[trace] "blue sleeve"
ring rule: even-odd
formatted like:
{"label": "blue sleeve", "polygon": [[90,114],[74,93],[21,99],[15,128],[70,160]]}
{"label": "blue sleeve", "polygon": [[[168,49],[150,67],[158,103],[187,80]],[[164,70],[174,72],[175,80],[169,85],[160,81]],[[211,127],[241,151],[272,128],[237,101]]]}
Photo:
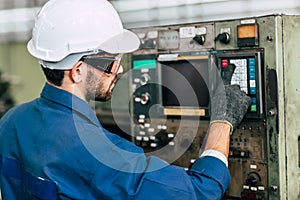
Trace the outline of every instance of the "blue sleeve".
{"label": "blue sleeve", "polygon": [[198,199],[220,199],[224,194],[230,183],[230,173],[228,169],[224,163],[220,160],[214,157],[207,156],[197,159],[192,168],[188,173],[191,177],[194,187]]}
{"label": "blue sleeve", "polygon": [[166,200],[164,199],[181,200],[186,199],[190,200],[199,199],[204,200],[221,199],[230,181],[230,177],[228,169],[223,162],[213,157],[202,157],[197,160],[191,170],[187,171],[180,167],[168,165],[163,161],[156,157],[149,157],[147,160],[147,168],[145,173],[128,173],[117,171],[111,171],[110,176],[103,177],[103,171],[98,173],[93,180],[92,196],[96,199],[100,197],[115,200],[120,199],[145,199],[146,196],[147,199]]}
{"label": "blue sleeve", "polygon": [[[127,141],[108,133],[101,135],[97,135],[102,138],[94,138],[96,134],[88,135],[92,132],[90,131],[84,135],[89,137],[85,144],[91,144],[96,140],[101,141],[101,145],[91,145],[90,152],[95,152],[94,156],[96,156],[103,165],[97,171],[93,177],[90,184],[90,199],[106,199],[121,200],[132,199],[136,200],[148,198],[147,199],[163,200],[168,199],[177,200],[192,200],[199,199],[204,200],[221,199],[230,182],[230,177],[228,169],[222,161],[214,157],[208,156],[198,158],[190,170],[186,171],[181,167],[170,165],[157,157],[153,156],[146,157],[142,149]],[[101,154],[96,152],[104,152]]]}

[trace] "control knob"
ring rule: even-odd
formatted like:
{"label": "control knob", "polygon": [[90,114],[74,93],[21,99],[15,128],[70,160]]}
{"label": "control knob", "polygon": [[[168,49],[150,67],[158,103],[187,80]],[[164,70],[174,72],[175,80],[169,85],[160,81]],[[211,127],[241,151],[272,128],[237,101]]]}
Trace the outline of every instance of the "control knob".
{"label": "control knob", "polygon": [[143,105],[146,105],[149,101],[151,98],[150,94],[146,92],[146,93],[141,94],[140,100],[141,99],[140,103]]}
{"label": "control knob", "polygon": [[205,43],[205,36],[203,35],[197,35],[192,39],[195,41],[199,44],[202,45]]}
{"label": "control knob", "polygon": [[230,34],[226,32],[225,32],[218,34],[218,35],[215,39],[215,41],[219,41],[225,44],[228,44],[230,41]]}
{"label": "control knob", "polygon": [[254,185],[258,183],[258,179],[253,176],[249,176],[251,177],[247,178],[246,183],[248,183],[250,185]]}
{"label": "control knob", "polygon": [[147,74],[143,74],[142,76],[141,74],[140,83],[142,85],[143,85],[147,84],[150,80],[150,76]]}

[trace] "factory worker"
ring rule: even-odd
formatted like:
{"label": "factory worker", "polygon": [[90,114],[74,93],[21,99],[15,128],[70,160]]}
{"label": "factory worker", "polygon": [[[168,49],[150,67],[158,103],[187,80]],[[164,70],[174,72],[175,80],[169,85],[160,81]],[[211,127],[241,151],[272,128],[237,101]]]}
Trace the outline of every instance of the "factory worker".
{"label": "factory worker", "polygon": [[[203,152],[188,171],[180,167],[170,165],[157,157],[145,155],[142,149],[134,144],[103,128],[89,105],[90,100],[105,101],[110,99],[118,76],[123,70],[121,63],[122,54],[132,52],[139,47],[139,39],[135,34],[123,28],[119,15],[107,0],[50,0],[45,4],[37,15],[31,39],[27,45],[29,53],[39,61],[47,81],[42,89],[40,97],[32,101],[12,108],[0,121],[0,180],[2,200],[61,199],[86,199],[90,200],[111,199],[115,200],[134,199],[177,199],[181,200],[204,199],[220,199],[228,187],[230,180],[230,175],[227,166],[230,133],[242,119],[249,105],[249,98],[237,88],[225,86],[225,93],[216,93],[211,103],[219,109],[212,109],[212,119],[208,132]],[[219,101],[231,98],[231,102],[229,106],[218,107]]]}

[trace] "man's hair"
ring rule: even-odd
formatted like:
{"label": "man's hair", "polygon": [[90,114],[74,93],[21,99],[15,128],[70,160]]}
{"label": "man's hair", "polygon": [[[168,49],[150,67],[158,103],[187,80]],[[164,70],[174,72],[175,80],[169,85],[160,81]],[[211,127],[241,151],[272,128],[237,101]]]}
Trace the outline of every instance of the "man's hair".
{"label": "man's hair", "polygon": [[47,81],[48,81],[53,84],[57,86],[61,86],[62,84],[62,83],[64,76],[64,70],[51,69],[44,67],[41,65],[43,71],[46,77]]}

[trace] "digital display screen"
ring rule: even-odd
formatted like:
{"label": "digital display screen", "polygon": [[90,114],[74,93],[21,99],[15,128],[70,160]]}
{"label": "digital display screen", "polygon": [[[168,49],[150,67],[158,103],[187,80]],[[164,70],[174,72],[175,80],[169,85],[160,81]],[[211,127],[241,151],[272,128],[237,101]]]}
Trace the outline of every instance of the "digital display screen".
{"label": "digital display screen", "polygon": [[187,60],[167,61],[161,62],[161,69],[162,91],[162,100],[163,106],[168,107],[181,107],[204,108],[208,108],[209,104],[209,92],[207,84],[208,74],[208,59],[200,59],[198,60]]}
{"label": "digital display screen", "polygon": [[145,60],[134,60],[133,63],[133,69],[142,69],[146,68],[151,69],[155,69],[156,67],[156,60],[154,59],[147,59]]}

